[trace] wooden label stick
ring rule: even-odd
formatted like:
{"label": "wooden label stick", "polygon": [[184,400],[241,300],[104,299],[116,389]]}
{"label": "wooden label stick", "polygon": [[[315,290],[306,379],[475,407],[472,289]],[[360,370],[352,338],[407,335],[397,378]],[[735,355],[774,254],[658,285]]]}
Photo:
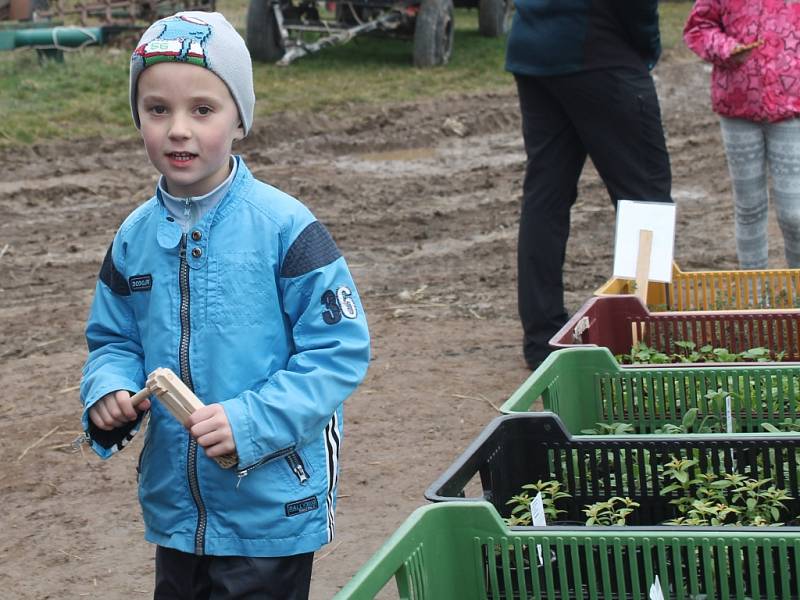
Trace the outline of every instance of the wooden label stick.
{"label": "wooden label stick", "polygon": [[649,272],[653,238],[653,231],[644,229],[639,231],[639,242],[636,269],[636,296],[639,297],[643,304],[647,305],[647,296],[649,276]]}
{"label": "wooden label stick", "polygon": [[[132,396],[132,404],[135,406],[150,395],[155,395],[158,399],[179,422],[185,426],[188,418],[193,412],[204,405],[197,397],[181,380],[174,372],[167,368],[158,368],[148,375],[146,387]],[[238,456],[234,453],[213,458],[223,468],[232,468],[238,464]]]}

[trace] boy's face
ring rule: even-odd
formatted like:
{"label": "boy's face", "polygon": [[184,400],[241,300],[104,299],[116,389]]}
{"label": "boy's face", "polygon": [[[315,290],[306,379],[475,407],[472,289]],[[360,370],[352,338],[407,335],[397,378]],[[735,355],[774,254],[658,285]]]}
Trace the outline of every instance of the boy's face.
{"label": "boy's face", "polygon": [[140,75],[137,86],[137,105],[141,126],[141,132],[149,159],[166,180],[169,193],[179,197],[201,196],[209,192],[225,180],[230,172],[229,159],[233,142],[244,137],[236,105],[225,83],[212,72],[202,67],[184,63],[165,62],[148,67]]}

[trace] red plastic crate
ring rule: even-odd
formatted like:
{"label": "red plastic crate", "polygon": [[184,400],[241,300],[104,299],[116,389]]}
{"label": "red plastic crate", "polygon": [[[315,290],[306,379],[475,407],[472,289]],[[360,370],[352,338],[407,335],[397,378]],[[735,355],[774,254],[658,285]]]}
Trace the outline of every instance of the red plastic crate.
{"label": "red plastic crate", "polygon": [[659,351],[670,354],[681,352],[674,342],[693,341],[698,348],[707,344],[737,353],[756,347],[765,347],[776,353],[784,352],[783,361],[800,361],[800,313],[791,310],[777,311],[731,311],[649,312],[639,299],[633,296],[591,297],[550,341],[553,348],[567,348],[579,346],[605,346],[614,354],[629,353],[636,342],[643,342]]}

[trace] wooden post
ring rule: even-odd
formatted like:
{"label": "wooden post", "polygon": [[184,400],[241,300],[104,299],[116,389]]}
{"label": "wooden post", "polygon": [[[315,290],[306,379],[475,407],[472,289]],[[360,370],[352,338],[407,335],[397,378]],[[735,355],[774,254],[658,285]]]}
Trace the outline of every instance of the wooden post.
{"label": "wooden post", "polygon": [[648,288],[650,263],[652,248],[653,234],[653,230],[640,230],[639,243],[636,270],[636,296],[639,297],[643,304],[647,305],[647,294]]}

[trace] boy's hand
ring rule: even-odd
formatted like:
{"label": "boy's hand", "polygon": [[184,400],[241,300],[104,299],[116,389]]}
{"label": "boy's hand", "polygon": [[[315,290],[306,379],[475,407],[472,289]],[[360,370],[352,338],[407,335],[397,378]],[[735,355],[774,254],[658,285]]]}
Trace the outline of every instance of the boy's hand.
{"label": "boy's hand", "polygon": [[196,438],[198,444],[204,448],[206,455],[210,458],[218,457],[233,453],[236,449],[232,431],[224,409],[221,404],[215,403],[199,408],[187,419],[187,426],[192,436]]}
{"label": "boy's hand", "polygon": [[126,390],[118,390],[104,396],[89,409],[89,416],[94,425],[103,430],[109,431],[122,426],[139,418],[140,413],[150,409],[150,399],[145,399],[134,408],[130,400],[131,396],[130,392]]}

